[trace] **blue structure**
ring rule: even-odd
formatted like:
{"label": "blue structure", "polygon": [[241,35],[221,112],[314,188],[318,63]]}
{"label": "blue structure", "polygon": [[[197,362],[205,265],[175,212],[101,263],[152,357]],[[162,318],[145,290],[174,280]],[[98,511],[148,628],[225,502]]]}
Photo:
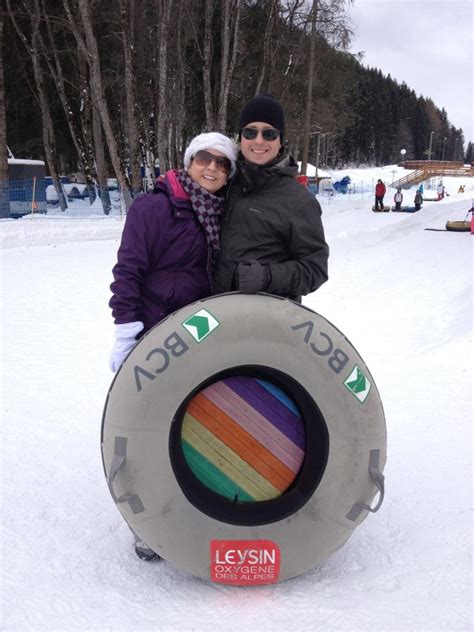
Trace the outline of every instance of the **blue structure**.
{"label": "blue structure", "polygon": [[[67,176],[60,176],[60,178],[59,179],[62,184],[68,184],[71,182],[69,177]],[[52,185],[53,185],[53,180],[51,176],[47,176],[46,178],[45,176],[45,185],[46,187]]]}
{"label": "blue structure", "polygon": [[31,178],[30,179],[14,180],[9,180],[9,190],[10,212],[11,217],[20,217],[26,214],[30,214],[33,212],[42,213],[46,213],[46,189],[44,179],[39,179],[35,180]]}
{"label": "blue structure", "polygon": [[46,213],[47,209],[46,202],[45,165],[44,161],[13,159],[8,159],[8,163],[10,216],[16,218],[33,213]]}

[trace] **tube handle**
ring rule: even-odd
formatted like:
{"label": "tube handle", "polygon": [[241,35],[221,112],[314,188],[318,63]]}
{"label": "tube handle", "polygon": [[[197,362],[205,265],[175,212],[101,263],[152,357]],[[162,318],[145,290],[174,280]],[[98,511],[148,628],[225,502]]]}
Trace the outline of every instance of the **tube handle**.
{"label": "tube handle", "polygon": [[114,481],[117,474],[125,462],[126,458],[127,442],[127,438],[116,436],[114,443],[114,452],[112,461],[107,479],[108,486],[113,499],[117,504],[125,502],[128,502],[131,510],[135,514],[145,511],[145,509],[141,500],[138,495],[126,493],[117,498],[113,486]]}
{"label": "tube handle", "polygon": [[378,500],[375,506],[373,507],[364,503],[356,502],[346,516],[348,520],[355,521],[363,510],[373,513],[377,512],[380,508],[384,500],[385,490],[385,478],[380,469],[380,449],[370,450],[369,461],[369,474],[372,481],[378,490],[379,496]]}

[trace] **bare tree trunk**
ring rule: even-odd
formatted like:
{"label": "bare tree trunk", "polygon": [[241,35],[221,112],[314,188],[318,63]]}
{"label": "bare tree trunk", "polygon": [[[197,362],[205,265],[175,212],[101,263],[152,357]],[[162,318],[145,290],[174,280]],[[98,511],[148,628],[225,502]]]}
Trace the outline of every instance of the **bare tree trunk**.
{"label": "bare tree trunk", "polygon": [[[311,115],[313,100],[313,82],[315,55],[316,25],[318,6],[318,0],[313,0],[310,43],[307,95],[305,109],[304,132],[304,139],[301,164],[301,173],[306,176],[309,148]],[[315,177],[317,178],[318,174],[316,169]]]}
{"label": "bare tree trunk", "polygon": [[3,34],[5,14],[0,10],[0,218],[6,218],[10,217],[9,193],[8,166],[7,140],[6,129],[6,119],[5,96],[4,82],[3,61]]}
{"label": "bare tree trunk", "polygon": [[31,40],[29,43],[26,36],[19,26],[11,8],[10,0],[7,0],[8,13],[18,35],[23,42],[31,58],[33,71],[42,120],[42,135],[46,161],[58,199],[61,211],[65,211],[67,207],[67,203],[61,185],[59,175],[56,168],[55,149],[55,134],[44,82],[44,76],[40,59],[40,55],[42,51],[39,30],[41,13],[40,15],[39,0],[34,0],[34,8],[24,6],[26,13],[30,16],[31,30]]}
{"label": "bare tree trunk", "polygon": [[148,190],[154,186],[155,177],[154,174],[155,156],[153,151],[154,145],[154,130],[150,128],[150,115],[146,105],[139,102],[137,105],[139,120],[139,137],[141,161],[145,168],[145,175],[147,179],[146,189]]}
{"label": "bare tree trunk", "polygon": [[289,53],[287,67],[284,73],[284,81],[279,93],[280,100],[285,101],[291,101],[293,96],[290,92],[293,88],[295,79],[298,82],[297,78],[301,64],[306,64],[305,46],[300,45],[305,39],[301,31],[299,17],[305,6],[307,0],[287,0],[280,10],[284,23],[282,31],[277,34],[277,43],[272,52],[270,72],[268,82],[269,87],[273,86],[274,82],[278,80],[279,76],[278,64],[280,52],[279,35],[285,32],[292,32],[297,40],[293,42]]}
{"label": "bare tree trunk", "polygon": [[107,179],[107,169],[103,141],[101,118],[96,108],[92,106],[92,126],[94,139],[96,163],[96,168],[100,198],[101,198],[102,207],[105,215],[110,215],[111,203]]}
{"label": "bare tree trunk", "polygon": [[134,41],[134,0],[120,0],[121,15],[122,21],[122,36],[125,66],[124,71],[124,80],[126,103],[126,115],[127,131],[132,189],[134,193],[140,192],[141,188],[140,158],[139,137],[135,104],[136,103],[133,58],[132,54]]}
{"label": "bare tree trunk", "polygon": [[218,91],[213,89],[212,64],[214,54],[213,47],[213,42],[215,38],[213,19],[216,6],[215,0],[205,0],[204,19],[204,32],[202,49],[198,46],[202,61],[203,90],[207,129],[225,132],[228,102],[238,51],[241,4],[241,0],[221,0],[222,16],[222,30],[220,75]]}
{"label": "bare tree trunk", "polygon": [[77,164],[80,171],[85,178],[89,194],[89,199],[92,204],[95,193],[90,159],[74,123],[74,115],[66,93],[64,73],[60,61],[55,41],[55,37],[52,25],[45,6],[45,0],[41,0],[42,4],[42,9],[45,19],[49,41],[46,44],[42,42],[43,49],[51,51],[54,61],[54,67],[51,62],[48,55],[46,55],[46,61],[50,74],[53,78],[65,116],[70,134],[77,154]]}
{"label": "bare tree trunk", "polygon": [[212,64],[212,39],[213,35],[212,30],[212,19],[214,11],[214,0],[206,0],[205,7],[205,27],[203,53],[203,84],[206,119],[206,124],[209,131],[215,129],[215,120],[212,95],[211,66]]}
{"label": "bare tree trunk", "polygon": [[[81,130],[81,135],[80,146],[83,147],[83,161],[85,172],[81,172],[81,176],[85,177],[89,194],[89,200],[95,199],[95,195],[96,191],[95,186],[98,182],[96,165],[97,161],[94,150],[94,145],[92,125],[92,110],[90,93],[88,65],[79,49],[76,56],[76,64],[77,74],[79,78],[78,90],[79,96],[79,118]],[[81,168],[81,162],[77,165]]]}
{"label": "bare tree trunk", "polygon": [[174,149],[176,158],[176,162],[175,167],[180,168],[183,166],[183,133],[185,117],[185,89],[186,75],[184,55],[184,49],[182,43],[182,29],[179,25],[177,35],[177,47],[178,63],[177,82],[175,91],[176,97],[174,117],[175,141]]}
{"label": "bare tree trunk", "polygon": [[278,5],[278,0],[271,0],[271,3],[264,35],[263,40],[263,59],[257,84],[255,91],[256,96],[261,92],[264,79],[267,72],[271,53],[271,37],[275,22]]}
{"label": "bare tree trunk", "polygon": [[220,87],[219,94],[219,102],[217,110],[216,123],[216,127],[218,131],[225,132],[226,109],[224,106],[223,100],[227,85],[227,72],[229,63],[230,41],[231,37],[230,20],[230,4],[231,0],[223,0],[223,22],[221,30],[222,34],[221,51]]}
{"label": "bare tree trunk", "polygon": [[[220,91],[216,125],[217,130],[225,133],[226,127],[228,100],[235,67],[236,63],[239,39],[240,14],[241,8],[241,0],[225,0],[221,64]],[[232,53],[230,56],[231,23],[232,19],[234,20]],[[233,11],[231,11],[231,1]]]}
{"label": "bare tree trunk", "polygon": [[33,18],[32,23],[33,30],[32,37],[32,49],[33,53],[32,58],[34,74],[37,87],[43,124],[43,140],[47,164],[58,199],[61,211],[65,212],[67,204],[56,167],[55,147],[56,145],[54,128],[44,83],[44,77],[38,53],[39,39],[39,33],[40,15],[38,2],[35,0],[35,6],[36,14]]}
{"label": "bare tree trunk", "polygon": [[161,7],[160,33],[159,50],[159,75],[158,98],[158,112],[157,135],[158,153],[160,169],[160,173],[164,174],[168,166],[167,153],[167,149],[169,142],[166,131],[167,114],[166,116],[167,96],[168,54],[169,28],[172,0],[162,0]]}
{"label": "bare tree trunk", "polygon": [[99,112],[113,168],[121,189],[123,205],[126,211],[130,207],[132,200],[128,181],[121,165],[118,146],[114,133],[104,91],[102,79],[97,41],[93,31],[92,22],[90,0],[78,0],[78,7],[83,27],[85,39],[83,39],[76,26],[69,4],[69,0],[62,0],[72,30],[80,46],[81,50],[85,51],[86,57],[89,64],[91,89],[93,104]]}

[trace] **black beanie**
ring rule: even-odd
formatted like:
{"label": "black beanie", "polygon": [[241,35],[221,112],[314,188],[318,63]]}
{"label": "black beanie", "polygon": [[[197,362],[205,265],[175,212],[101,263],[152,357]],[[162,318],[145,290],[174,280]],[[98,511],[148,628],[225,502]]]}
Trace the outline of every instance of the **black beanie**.
{"label": "black beanie", "polygon": [[270,125],[280,131],[282,141],[285,130],[285,119],[283,107],[271,94],[260,94],[248,101],[241,111],[239,123],[239,131],[247,125],[254,122],[262,122]]}

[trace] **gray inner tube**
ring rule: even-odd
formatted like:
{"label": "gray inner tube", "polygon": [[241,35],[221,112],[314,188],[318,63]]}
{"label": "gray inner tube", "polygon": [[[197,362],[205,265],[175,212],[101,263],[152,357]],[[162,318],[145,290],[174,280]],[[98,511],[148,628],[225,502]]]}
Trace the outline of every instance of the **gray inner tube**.
{"label": "gray inner tube", "polygon": [[[299,304],[276,296],[228,294],[206,299],[180,309],[148,332],[130,353],[112,383],[104,410],[101,441],[104,469],[110,492],[127,524],[154,550],[176,567],[201,578],[224,583],[247,584],[271,583],[293,577],[319,565],[346,542],[355,528],[382,504],[384,489],[383,469],[386,459],[386,430],[383,409],[374,380],[361,357],[343,334],[320,315]],[[190,469],[182,449],[183,416],[191,400],[206,389],[234,377],[251,377],[274,384],[299,408],[304,425],[307,444],[301,466],[289,489],[274,499],[261,502],[233,502],[205,486]]]}

